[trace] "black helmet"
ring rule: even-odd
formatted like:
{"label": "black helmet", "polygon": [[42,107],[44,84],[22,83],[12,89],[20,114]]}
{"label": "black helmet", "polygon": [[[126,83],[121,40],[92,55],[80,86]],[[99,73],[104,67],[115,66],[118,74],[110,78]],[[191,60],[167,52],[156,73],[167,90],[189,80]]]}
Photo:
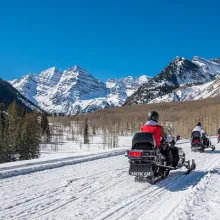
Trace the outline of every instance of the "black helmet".
{"label": "black helmet", "polygon": [[149,112],[148,116],[148,120],[152,120],[153,121],[158,122],[159,118],[159,114],[155,111],[150,111],[152,112]]}
{"label": "black helmet", "polygon": [[201,123],[199,122],[198,121],[197,126],[201,126]]}

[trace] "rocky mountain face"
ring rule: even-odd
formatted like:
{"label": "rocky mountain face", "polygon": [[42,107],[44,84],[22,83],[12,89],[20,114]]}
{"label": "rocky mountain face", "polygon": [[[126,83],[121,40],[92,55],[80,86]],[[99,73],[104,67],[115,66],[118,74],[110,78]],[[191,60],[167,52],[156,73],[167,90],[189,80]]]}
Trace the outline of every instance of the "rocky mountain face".
{"label": "rocky mountain face", "polygon": [[190,61],[182,57],[176,57],[170,64],[155,77],[148,82],[143,84],[136,92],[127,99],[124,105],[128,105],[160,102],[161,100],[166,101],[166,97],[170,96],[177,88],[190,86],[196,84],[201,84],[215,80],[217,75],[220,70],[219,66],[218,61],[206,61],[205,59],[194,57],[192,61]]}
{"label": "rocky mountain face", "polygon": [[20,107],[24,105],[25,106],[26,106],[29,111],[34,110],[34,109],[41,112],[42,110],[36,105],[29,100],[18,91],[9,83],[8,82],[3,80],[0,77],[0,103],[4,103],[6,108],[7,109],[10,104],[15,100]]}
{"label": "rocky mountain face", "polygon": [[107,88],[109,88],[112,94],[117,93],[117,90],[121,90],[121,94],[123,97],[123,95],[128,97],[132,95],[143,83],[147,82],[152,78],[145,75],[143,75],[139,77],[138,78],[134,78],[130,76],[123,78],[118,79],[120,78],[111,79],[107,80],[106,84]]}
{"label": "rocky mountain face", "polygon": [[209,60],[217,64],[220,64],[220,57],[211,59]]}
{"label": "rocky mountain face", "polygon": [[193,63],[201,67],[205,73],[217,74],[218,76],[220,73],[220,58],[213,59],[209,60],[205,60],[204,58],[201,58],[197,56],[194,56],[192,60]]}
{"label": "rocky mountain face", "polygon": [[167,94],[160,97],[158,97],[150,101],[149,104],[152,103],[170,102],[174,102],[185,101],[193,100],[206,99],[204,98],[219,96],[220,94],[220,79],[218,76],[215,80],[207,83],[189,86],[183,86],[176,89],[172,91],[172,93]]}
{"label": "rocky mountain face", "polygon": [[80,113],[91,112],[101,108],[106,108],[120,106],[125,102],[129,95],[136,91],[141,84],[147,82],[150,78],[146,76],[142,76],[138,78],[129,77],[118,79],[110,79],[105,83],[102,82],[96,79],[89,73],[78,66],[75,66],[62,72],[54,67],[44,71],[39,74],[29,74],[17,80],[9,81],[19,92],[46,111],[52,113],[61,113],[74,115]]}

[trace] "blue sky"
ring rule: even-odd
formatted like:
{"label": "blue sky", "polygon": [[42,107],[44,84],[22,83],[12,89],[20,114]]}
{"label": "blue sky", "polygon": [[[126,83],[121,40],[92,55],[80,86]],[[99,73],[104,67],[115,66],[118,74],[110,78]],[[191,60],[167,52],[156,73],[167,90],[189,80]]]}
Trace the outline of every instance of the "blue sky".
{"label": "blue sky", "polygon": [[0,12],[0,77],[7,80],[19,77],[30,72],[38,73],[50,67],[55,66],[61,70],[68,68],[76,64],[87,70],[98,79],[105,80],[112,77],[137,76],[144,74],[153,76],[160,72],[175,56],[183,56],[190,59],[195,55],[209,59],[220,56],[220,28],[219,24],[220,18],[220,4],[218,0],[186,0],[182,1],[160,0],[149,1],[145,0],[126,1],[122,0],[58,0],[18,0],[1,1]]}

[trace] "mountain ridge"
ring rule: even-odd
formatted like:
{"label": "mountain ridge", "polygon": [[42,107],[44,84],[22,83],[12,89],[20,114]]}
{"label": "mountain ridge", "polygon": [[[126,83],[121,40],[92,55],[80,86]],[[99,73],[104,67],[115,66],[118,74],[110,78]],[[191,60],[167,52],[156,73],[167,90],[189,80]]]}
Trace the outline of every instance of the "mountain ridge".
{"label": "mountain ridge", "polygon": [[[169,63],[158,75],[153,78],[148,82],[139,87],[137,91],[127,99],[124,105],[143,104],[152,102],[153,100],[168,94],[174,90],[184,85],[191,84],[203,83],[212,81],[216,79],[216,75],[218,72],[217,67],[213,73],[211,64],[207,61],[205,64],[203,59],[199,60],[194,57],[192,62],[182,57],[177,56],[174,60]],[[220,67],[219,70],[220,72]]]}
{"label": "mountain ridge", "polygon": [[3,80],[0,77],[0,103],[4,103],[6,110],[10,104],[15,100],[17,104],[21,107],[22,106],[26,106],[29,111],[34,110],[36,110],[40,112],[42,112],[44,111],[32,102],[26,97],[24,96],[8,82]]}
{"label": "mountain ridge", "polygon": [[[43,71],[39,74],[29,74],[17,80],[11,81],[11,84],[32,101],[46,111],[50,113],[62,113],[72,115],[90,112],[105,108],[118,107],[118,106],[151,103],[177,101],[181,101],[197,99],[201,99],[209,96],[213,97],[219,95],[220,91],[216,89],[215,93],[211,93],[213,85],[215,88],[218,84],[218,77],[220,74],[220,58],[214,58],[210,60],[195,56],[190,60],[180,56],[176,56],[159,74],[152,78],[145,75],[136,78],[131,76],[120,78],[110,78],[105,83],[95,78],[88,72],[82,68],[76,65],[61,72],[55,66]],[[193,94],[189,95],[191,91]]]}
{"label": "mountain ridge", "polygon": [[76,65],[61,72],[55,67],[53,67],[43,71],[39,74],[34,74],[32,73],[24,76],[17,80],[9,81],[19,91],[33,102],[38,105],[46,111],[50,113],[61,113],[73,115],[76,114],[94,111],[101,108],[105,108],[121,106],[125,101],[129,95],[136,91],[141,84],[149,80],[150,77],[144,75],[137,78],[130,77],[110,79],[105,83],[95,78],[88,72],[79,66]]}

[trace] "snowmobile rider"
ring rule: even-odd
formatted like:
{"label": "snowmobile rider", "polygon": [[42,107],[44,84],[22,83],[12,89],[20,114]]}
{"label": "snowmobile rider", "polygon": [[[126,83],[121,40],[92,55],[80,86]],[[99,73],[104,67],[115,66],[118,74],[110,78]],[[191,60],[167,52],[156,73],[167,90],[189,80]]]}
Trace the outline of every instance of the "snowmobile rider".
{"label": "snowmobile rider", "polygon": [[220,125],[217,132],[218,134],[219,136],[220,134]]}
{"label": "snowmobile rider", "polygon": [[196,126],[193,130],[192,132],[195,131],[199,131],[202,138],[204,136],[205,132],[201,127],[201,123],[199,121]]}
{"label": "snowmobile rider", "polygon": [[196,126],[193,130],[192,132],[195,131],[199,131],[202,139],[203,140],[203,144],[207,146],[209,146],[210,142],[206,135],[206,133],[202,127],[201,128],[201,124],[199,121]]}
{"label": "snowmobile rider", "polygon": [[[156,147],[160,148],[163,143],[163,146],[165,141],[167,137],[167,136],[162,126],[158,123],[159,119],[159,114],[155,111],[153,111],[148,114],[148,119],[147,123],[143,126],[141,127],[141,131],[144,132],[152,133],[154,137],[156,143]],[[167,165],[171,165],[173,161],[173,157],[171,149],[167,146],[162,152],[167,159]]]}

